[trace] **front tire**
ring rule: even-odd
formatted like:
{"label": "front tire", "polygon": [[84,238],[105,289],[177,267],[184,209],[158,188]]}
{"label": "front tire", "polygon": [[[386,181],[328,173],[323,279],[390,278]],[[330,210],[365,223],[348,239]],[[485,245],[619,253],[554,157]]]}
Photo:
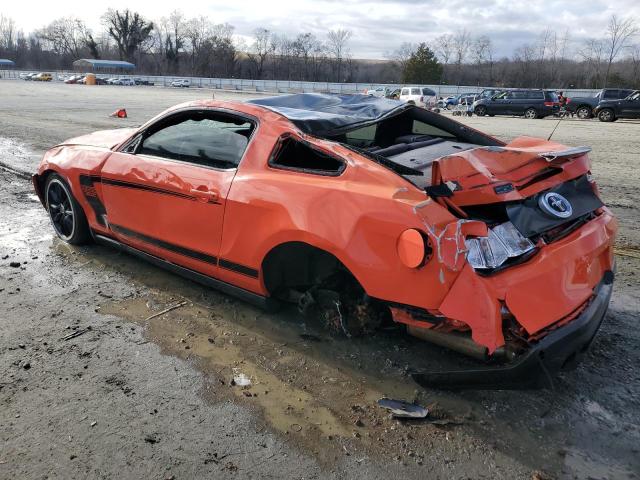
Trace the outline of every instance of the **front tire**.
{"label": "front tire", "polygon": [[81,245],[87,243],[90,238],[90,233],[88,223],[84,211],[77,201],[73,196],[69,187],[62,177],[56,174],[51,174],[46,181],[45,192],[46,207],[53,227],[58,237],[67,243],[74,245]]}
{"label": "front tire", "polygon": [[585,106],[582,106],[577,109],[576,110],[576,116],[580,119],[588,119],[592,117],[592,111],[589,107]]}
{"label": "front tire", "polygon": [[476,115],[481,117],[486,115],[487,114],[487,110],[486,107],[481,105],[482,106],[477,106],[474,110],[474,112]]}
{"label": "front tire", "polygon": [[602,122],[613,122],[615,119],[615,115],[612,109],[602,109],[598,114],[598,119]]}

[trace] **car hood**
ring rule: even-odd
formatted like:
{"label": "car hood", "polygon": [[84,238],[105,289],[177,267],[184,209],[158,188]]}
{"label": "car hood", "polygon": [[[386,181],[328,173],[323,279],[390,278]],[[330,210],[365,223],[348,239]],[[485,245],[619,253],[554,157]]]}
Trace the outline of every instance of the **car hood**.
{"label": "car hood", "polygon": [[137,128],[119,128],[117,129],[97,131],[89,134],[76,137],[66,140],[58,146],[66,146],[75,145],[90,146],[108,149],[112,149],[114,148],[132,136],[137,130]]}
{"label": "car hood", "polygon": [[450,198],[457,206],[465,206],[520,201],[541,191],[588,173],[590,166],[588,157],[589,147],[570,148],[558,143],[530,137],[520,137],[503,146],[481,147],[446,156],[434,162],[432,170],[432,186],[447,185],[452,192]]}

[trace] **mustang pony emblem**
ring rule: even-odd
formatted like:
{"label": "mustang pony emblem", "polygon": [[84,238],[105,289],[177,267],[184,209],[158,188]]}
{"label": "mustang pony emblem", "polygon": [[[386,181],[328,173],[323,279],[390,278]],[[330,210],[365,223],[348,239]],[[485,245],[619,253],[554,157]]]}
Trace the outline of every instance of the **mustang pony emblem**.
{"label": "mustang pony emblem", "polygon": [[549,192],[542,195],[539,200],[539,206],[544,212],[559,218],[569,218],[573,213],[573,209],[569,201],[563,196],[554,192]]}

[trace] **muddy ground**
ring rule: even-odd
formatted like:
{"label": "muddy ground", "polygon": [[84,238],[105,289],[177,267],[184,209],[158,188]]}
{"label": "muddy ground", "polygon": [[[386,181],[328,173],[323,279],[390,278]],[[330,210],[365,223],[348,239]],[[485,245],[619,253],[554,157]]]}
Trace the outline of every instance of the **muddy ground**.
{"label": "muddy ground", "polygon": [[[618,276],[610,311],[592,347],[577,370],[559,375],[552,390],[517,392],[442,392],[418,388],[406,374],[410,369],[451,368],[471,364],[454,354],[388,330],[363,340],[333,339],[289,310],[271,315],[106,248],[95,246],[73,248],[58,242],[27,180],[5,170],[0,177],[0,478],[442,478],[471,479],[590,478],[599,479],[638,478],[640,470],[640,358],[638,258],[618,256]],[[166,107],[188,99],[210,98],[212,91],[130,87],[99,87],[4,81],[0,83],[0,161],[14,170],[33,171],[44,149],[66,138],[98,129],[139,124]],[[621,220],[620,251],[633,254],[638,248],[638,143],[640,124],[629,122],[609,124],[574,120],[561,123],[553,138],[570,145],[592,145],[595,174],[604,197]],[[463,121],[506,140],[522,133],[547,137],[555,125],[555,121],[506,118],[470,118]],[[429,421],[395,421],[374,404],[383,395],[419,402],[433,410]],[[242,372],[253,381],[250,387],[233,386],[232,378]],[[129,119],[115,120],[107,115],[119,107],[127,108]],[[245,99],[249,96],[215,91],[216,98]]]}

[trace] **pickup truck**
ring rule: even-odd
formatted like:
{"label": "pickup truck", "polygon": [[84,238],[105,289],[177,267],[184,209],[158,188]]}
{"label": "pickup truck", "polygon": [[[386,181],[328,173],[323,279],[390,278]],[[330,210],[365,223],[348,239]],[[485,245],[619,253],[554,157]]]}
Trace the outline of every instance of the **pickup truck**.
{"label": "pickup truck", "polygon": [[617,100],[625,98],[634,91],[630,89],[602,89],[594,97],[577,97],[569,98],[566,107],[568,111],[575,113],[578,118],[583,119],[593,118],[594,114],[594,109],[597,107],[601,100]]}

